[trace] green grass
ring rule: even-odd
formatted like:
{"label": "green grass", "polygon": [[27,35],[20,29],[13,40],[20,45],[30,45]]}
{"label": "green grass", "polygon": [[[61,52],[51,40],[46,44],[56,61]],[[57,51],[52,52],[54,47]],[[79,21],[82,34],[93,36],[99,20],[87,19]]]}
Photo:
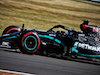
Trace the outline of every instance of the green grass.
{"label": "green grass", "polygon": [[89,20],[90,22],[90,24],[100,26],[100,3],[91,2],[83,0],[0,0],[0,34],[2,34],[2,32],[7,26],[12,25],[19,26],[21,29],[22,24],[25,24],[25,28],[39,29],[46,30],[47,30],[53,26],[57,24],[61,24],[71,28],[76,28],[74,29],[80,30],[79,26],[82,22],[83,19]]}

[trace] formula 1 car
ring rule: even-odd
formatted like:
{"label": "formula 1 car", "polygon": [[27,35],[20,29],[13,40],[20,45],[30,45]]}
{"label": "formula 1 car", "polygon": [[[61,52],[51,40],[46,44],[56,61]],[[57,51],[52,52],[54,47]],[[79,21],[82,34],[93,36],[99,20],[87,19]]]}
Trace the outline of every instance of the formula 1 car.
{"label": "formula 1 car", "polygon": [[[73,56],[77,57],[77,55],[79,55],[87,57],[95,57],[100,58],[100,45],[99,47],[100,40],[99,42],[100,38],[100,34],[99,31],[100,33],[100,28],[97,26],[88,25],[88,21],[83,21],[85,22],[81,24],[81,28],[83,32],[80,32],[72,28],[69,28],[61,25],[57,25],[53,27],[47,31],[34,29],[24,29],[24,24],[21,30],[19,27],[15,26],[11,26],[7,27],[3,32],[3,35],[0,36],[1,46],[2,46],[14,49],[19,48],[22,53],[26,53],[30,54],[39,53],[44,54],[44,53],[48,55],[51,54],[61,54],[61,56]],[[64,29],[63,31],[62,31],[57,30],[59,31],[55,30],[57,31],[54,30],[59,28]]]}
{"label": "formula 1 car", "polygon": [[24,23],[21,30],[19,27],[15,26],[10,26],[6,28],[3,32],[3,33],[0,37],[0,47],[5,47],[3,48],[7,47],[6,48],[14,49],[18,49],[19,48],[22,53],[25,53],[32,54],[36,52],[37,52],[38,48],[39,50],[40,44],[40,39],[38,35],[37,36],[36,32],[26,29],[24,31]]}
{"label": "formula 1 car", "polygon": [[89,21],[85,20],[83,20],[83,22],[80,26],[80,27],[83,32],[84,33],[78,34],[78,41],[75,41],[72,48],[72,51],[74,51],[74,54],[83,56],[88,57],[96,58],[100,58],[100,26],[88,25]]}

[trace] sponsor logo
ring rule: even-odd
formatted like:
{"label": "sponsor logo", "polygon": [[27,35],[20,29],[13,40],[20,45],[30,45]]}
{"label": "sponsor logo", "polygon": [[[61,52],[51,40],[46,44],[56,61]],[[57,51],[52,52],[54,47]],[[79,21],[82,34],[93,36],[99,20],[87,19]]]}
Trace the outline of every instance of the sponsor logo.
{"label": "sponsor logo", "polygon": [[95,41],[98,42],[99,40],[99,38],[95,37]]}
{"label": "sponsor logo", "polygon": [[91,27],[93,28],[93,32],[99,32],[100,34],[100,28],[95,27]]}
{"label": "sponsor logo", "polygon": [[100,51],[100,47],[98,47],[90,46],[90,45],[77,42],[75,42],[74,47],[75,48],[79,48],[91,50],[96,51]]}
{"label": "sponsor logo", "polygon": [[87,27],[89,27],[93,29],[93,32],[99,32],[100,34],[100,28],[98,27],[88,26],[87,24]]}
{"label": "sponsor logo", "polygon": [[57,35],[53,34],[49,34],[49,36],[55,37]]}

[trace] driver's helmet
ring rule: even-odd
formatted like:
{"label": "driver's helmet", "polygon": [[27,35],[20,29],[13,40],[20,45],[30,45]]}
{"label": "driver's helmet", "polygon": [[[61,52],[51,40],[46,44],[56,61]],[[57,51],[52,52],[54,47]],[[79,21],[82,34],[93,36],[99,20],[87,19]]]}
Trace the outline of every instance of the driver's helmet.
{"label": "driver's helmet", "polygon": [[89,21],[87,20],[83,20],[83,24],[84,24],[88,25]]}
{"label": "driver's helmet", "polygon": [[88,25],[89,21],[87,20],[83,20],[83,22],[80,26],[80,29],[83,31],[85,31],[87,27],[86,25]]}
{"label": "driver's helmet", "polygon": [[87,20],[83,20],[83,22],[80,26],[80,28],[83,32],[83,33],[87,34],[85,33],[92,32],[93,29],[88,25],[89,21]]}

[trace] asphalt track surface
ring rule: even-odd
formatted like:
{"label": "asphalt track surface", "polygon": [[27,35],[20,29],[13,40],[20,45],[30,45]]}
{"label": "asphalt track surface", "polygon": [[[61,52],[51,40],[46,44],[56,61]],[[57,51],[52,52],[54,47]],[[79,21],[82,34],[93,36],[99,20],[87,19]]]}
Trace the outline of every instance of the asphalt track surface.
{"label": "asphalt track surface", "polygon": [[34,74],[39,75],[100,75],[100,65],[93,64],[87,63],[79,62],[68,60],[59,59],[50,57],[43,56],[37,55],[29,55],[20,53],[5,51],[0,49],[0,69],[7,70],[9,70],[21,72],[25,72]]}

